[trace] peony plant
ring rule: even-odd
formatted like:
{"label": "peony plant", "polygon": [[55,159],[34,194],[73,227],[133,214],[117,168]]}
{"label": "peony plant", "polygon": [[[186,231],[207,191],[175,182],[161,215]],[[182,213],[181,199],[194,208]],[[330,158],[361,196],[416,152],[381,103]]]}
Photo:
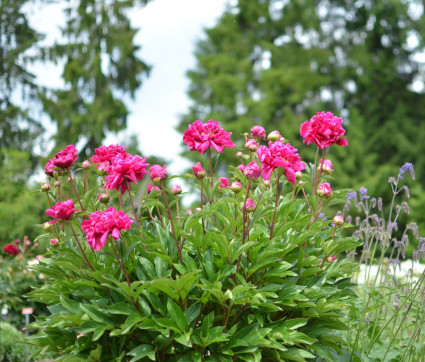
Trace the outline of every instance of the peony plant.
{"label": "peony plant", "polygon": [[[301,133],[309,144],[315,142],[323,155],[312,164],[303,163],[297,150],[282,138],[278,131],[271,132],[265,145],[266,129],[257,125],[251,129],[252,140],[246,140],[246,148],[237,152],[238,167],[229,167],[227,177],[216,175],[212,165],[213,154],[235,146],[228,133],[215,121],[197,121],[190,125],[182,138],[192,151],[209,152],[204,166],[201,161],[193,166],[193,173],[179,176],[192,184],[197,196],[193,212],[181,210],[180,199],[184,195],[181,185],[172,185],[165,165],[149,165],[142,156],[129,154],[120,145],[100,146],[91,159],[71,168],[76,157],[69,145],[45,165],[49,188],[45,193],[52,207],[45,212],[52,219],[43,226],[47,232],[39,237],[51,239],[51,248],[34,268],[50,278],[47,284],[29,293],[29,299],[48,305],[51,315],[38,318],[29,328],[39,332],[29,340],[42,351],[54,353],[58,361],[116,360],[121,361],[156,360],[167,361],[232,361],[287,360],[302,361],[316,357],[336,361],[346,348],[341,331],[346,329],[346,311],[352,297],[350,278],[356,264],[338,256],[361,245],[355,237],[342,237],[341,232],[347,226],[340,218],[334,219],[329,206],[346,202],[343,190],[332,190],[328,178],[330,163],[324,160],[326,147],[348,144],[340,138],[342,126],[329,112],[320,117],[320,127],[314,126],[315,119],[301,126]],[[63,156],[67,163],[57,162]],[[89,175],[98,181],[89,182]]]}

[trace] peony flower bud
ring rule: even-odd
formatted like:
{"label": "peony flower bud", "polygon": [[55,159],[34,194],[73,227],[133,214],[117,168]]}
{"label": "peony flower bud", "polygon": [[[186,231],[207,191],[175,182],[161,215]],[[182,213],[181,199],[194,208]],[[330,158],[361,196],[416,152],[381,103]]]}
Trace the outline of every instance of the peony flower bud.
{"label": "peony flower bud", "polygon": [[271,183],[270,184],[270,180],[263,180],[263,184],[267,187],[270,187]]}
{"label": "peony flower bud", "polygon": [[206,174],[205,170],[202,167],[201,163],[199,162],[198,162],[192,167],[194,175],[197,179],[201,179],[205,178]]}
{"label": "peony flower bud", "polygon": [[26,240],[25,243],[26,246],[30,246],[32,244],[30,240]]}
{"label": "peony flower bud", "polygon": [[302,176],[302,172],[301,171],[297,171],[295,174],[296,179],[297,178],[300,178]]}
{"label": "peony flower bud", "polygon": [[323,161],[323,168],[322,165],[322,160],[319,161],[319,165],[317,169],[319,172],[321,168],[323,172],[323,173],[327,175],[329,175],[334,172],[333,167],[331,160],[327,159]]}
{"label": "peony flower bud", "polygon": [[43,222],[43,229],[47,232],[51,231],[51,230],[53,226],[54,225],[49,222],[45,222],[44,224]]}
{"label": "peony flower bud", "polygon": [[152,181],[154,182],[165,181],[163,180],[167,179],[168,175],[167,171],[165,170],[166,166],[165,164],[162,168],[160,165],[153,165],[150,169],[150,176]]}
{"label": "peony flower bud", "polygon": [[266,134],[266,132],[264,128],[261,126],[257,125],[251,128],[251,137],[259,139],[264,139]]}
{"label": "peony flower bud", "polygon": [[243,172],[246,177],[251,180],[256,180],[260,177],[261,173],[261,167],[254,161],[253,161],[248,164],[248,165],[244,167],[244,171]]}
{"label": "peony flower bud", "polygon": [[191,215],[194,213],[189,209],[187,209],[186,212],[187,214]]}
{"label": "peony flower bud", "polygon": [[333,218],[333,222],[335,226],[343,226],[344,224],[344,219],[342,215],[337,215]]}
{"label": "peony flower bud", "polygon": [[241,158],[243,155],[244,154],[240,151],[239,150],[236,154],[236,157]]}
{"label": "peony flower bud", "polygon": [[327,258],[327,262],[330,263],[336,260],[336,255],[332,255],[334,256],[331,256]]}
{"label": "peony flower bud", "polygon": [[242,189],[242,185],[238,182],[237,181],[232,183],[230,189],[231,187],[231,190],[235,193],[239,193]]}
{"label": "peony flower bud", "polygon": [[255,152],[257,150],[258,146],[257,142],[253,139],[248,139],[246,140],[245,149]]}
{"label": "peony flower bud", "polygon": [[221,182],[219,186],[219,188],[229,188],[230,184],[229,179],[225,177],[220,177],[219,179]]}
{"label": "peony flower bud", "polygon": [[[151,194],[152,191],[161,191],[159,187],[157,186],[153,186],[149,183],[147,187],[147,193],[150,194]],[[159,196],[159,194],[156,195]]]}
{"label": "peony flower bud", "polygon": [[177,195],[182,193],[182,189],[180,185],[174,185],[171,187],[171,191],[173,195]]}
{"label": "peony flower bud", "polygon": [[54,182],[54,186],[56,187],[60,187],[61,185],[61,181],[57,180]]}
{"label": "peony flower bud", "polygon": [[16,245],[19,245],[20,244],[20,240],[18,239],[16,239],[15,242]]}
{"label": "peony flower bud", "polygon": [[44,192],[48,192],[50,189],[50,185],[47,183],[42,183],[41,186],[41,191]]}
{"label": "peony flower bud", "polygon": [[106,193],[101,193],[98,198],[101,203],[106,204],[110,201],[110,198],[108,194]]}
{"label": "peony flower bud", "polygon": [[82,166],[83,169],[87,169],[90,168],[90,161],[88,160],[84,160],[86,161],[83,161],[81,166]]}
{"label": "peony flower bud", "polygon": [[40,244],[36,242],[35,244],[34,242],[34,246],[36,249],[39,245]]}
{"label": "peony flower bud", "polygon": [[274,142],[278,140],[282,137],[278,131],[276,130],[274,131],[273,131],[269,134],[267,138],[268,138],[269,141]]}
{"label": "peony flower bud", "polygon": [[247,212],[251,212],[255,211],[256,207],[255,203],[253,199],[249,199],[247,200],[246,201],[244,207]]}
{"label": "peony flower bud", "polygon": [[249,137],[249,134],[246,132],[243,134],[245,138]]}
{"label": "peony flower bud", "polygon": [[199,208],[195,208],[195,212],[200,212],[202,209],[198,207]]}
{"label": "peony flower bud", "polygon": [[329,183],[322,183],[324,184],[320,184],[317,189],[317,194],[319,197],[328,198],[332,196],[333,192],[331,188]]}

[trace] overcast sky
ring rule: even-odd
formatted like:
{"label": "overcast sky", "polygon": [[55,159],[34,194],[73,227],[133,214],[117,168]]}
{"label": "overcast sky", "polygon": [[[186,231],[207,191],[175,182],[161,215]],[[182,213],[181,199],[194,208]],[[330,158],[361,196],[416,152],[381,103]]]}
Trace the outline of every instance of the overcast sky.
{"label": "overcast sky", "polygon": [[[136,95],[135,101],[126,101],[130,114],[128,120],[128,132],[138,134],[139,146],[143,153],[160,156],[173,161],[169,166],[171,173],[178,174],[187,163],[176,155],[180,153],[182,135],[175,131],[180,115],[186,112],[190,103],[186,93],[189,83],[185,75],[186,71],[193,68],[196,63],[194,53],[196,41],[204,36],[203,29],[214,26],[218,18],[224,10],[227,0],[153,0],[144,7],[132,9],[130,16],[133,26],[140,29],[135,39],[136,43],[142,47],[140,58],[153,67],[149,77],[143,83]],[[36,5],[29,8],[31,24],[40,32],[46,34],[43,43],[50,44],[60,37],[59,26],[66,22],[62,11],[64,2],[58,4]],[[63,83],[60,77],[62,69],[58,66],[37,64],[32,69],[37,76],[38,82],[49,87],[62,87]],[[115,143],[117,139],[109,136],[105,144]]]}

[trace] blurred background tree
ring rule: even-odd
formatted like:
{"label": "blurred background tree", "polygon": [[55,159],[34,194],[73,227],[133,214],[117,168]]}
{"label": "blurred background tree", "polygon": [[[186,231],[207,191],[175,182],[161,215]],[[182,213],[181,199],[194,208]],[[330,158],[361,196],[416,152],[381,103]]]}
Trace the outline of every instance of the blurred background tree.
{"label": "blurred background tree", "polygon": [[124,96],[134,97],[136,90],[142,85],[142,77],[149,74],[149,66],[136,55],[140,48],[133,41],[138,29],[132,28],[127,12],[138,3],[145,4],[149,0],[85,0],[73,1],[67,0],[68,5],[65,9],[66,24],[62,29],[62,39],[42,52],[44,59],[56,62],[65,62],[62,77],[65,83],[65,89],[49,90],[42,95],[44,109],[57,126],[57,131],[54,137],[56,150],[72,143],[82,142],[79,148],[79,157],[86,157],[93,154],[94,149],[102,143],[108,131],[115,132],[125,129],[128,110],[123,100]]}
{"label": "blurred background tree", "polygon": [[[367,187],[371,195],[390,195],[391,190],[386,181],[390,175],[394,175],[405,162],[414,162],[419,181],[425,181],[425,160],[421,156],[425,151],[425,123],[424,62],[417,57],[424,49],[425,19],[423,1],[405,0],[240,0],[233,3],[221,17],[216,26],[205,30],[206,38],[198,43],[196,53],[197,67],[187,73],[191,81],[189,90],[192,106],[182,118],[179,128],[182,133],[196,118],[205,121],[211,118],[218,121],[237,138],[256,124],[264,126],[268,133],[276,129],[301,151],[302,159],[310,161],[314,160],[315,147],[302,147],[302,139],[299,134],[300,124],[319,111],[331,111],[345,120],[349,147],[332,147],[327,154],[334,164],[336,175],[334,185],[340,187]],[[413,204],[416,209],[416,220],[420,220],[419,207],[425,200],[425,194],[420,184],[416,183]],[[222,163],[235,160],[236,148],[225,152],[220,158]],[[187,151],[184,155],[194,161],[201,159],[197,153]]]}

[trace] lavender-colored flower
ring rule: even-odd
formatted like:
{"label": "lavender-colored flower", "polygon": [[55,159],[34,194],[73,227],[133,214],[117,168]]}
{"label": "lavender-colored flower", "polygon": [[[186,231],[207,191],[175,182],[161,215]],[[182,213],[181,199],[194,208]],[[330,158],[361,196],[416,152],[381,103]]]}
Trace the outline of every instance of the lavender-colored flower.
{"label": "lavender-colored flower", "polygon": [[356,192],[354,191],[347,193],[346,196],[347,200],[351,200],[356,198],[357,196]]}
{"label": "lavender-colored flower", "polygon": [[409,171],[411,175],[412,179],[415,179],[414,167],[412,163],[406,162],[400,169],[400,171],[398,177],[401,179],[405,178],[402,176],[405,172]]}
{"label": "lavender-colored flower", "polygon": [[368,189],[364,187],[361,187],[359,190],[360,198],[361,200],[365,199],[369,199],[371,197],[367,195]]}

